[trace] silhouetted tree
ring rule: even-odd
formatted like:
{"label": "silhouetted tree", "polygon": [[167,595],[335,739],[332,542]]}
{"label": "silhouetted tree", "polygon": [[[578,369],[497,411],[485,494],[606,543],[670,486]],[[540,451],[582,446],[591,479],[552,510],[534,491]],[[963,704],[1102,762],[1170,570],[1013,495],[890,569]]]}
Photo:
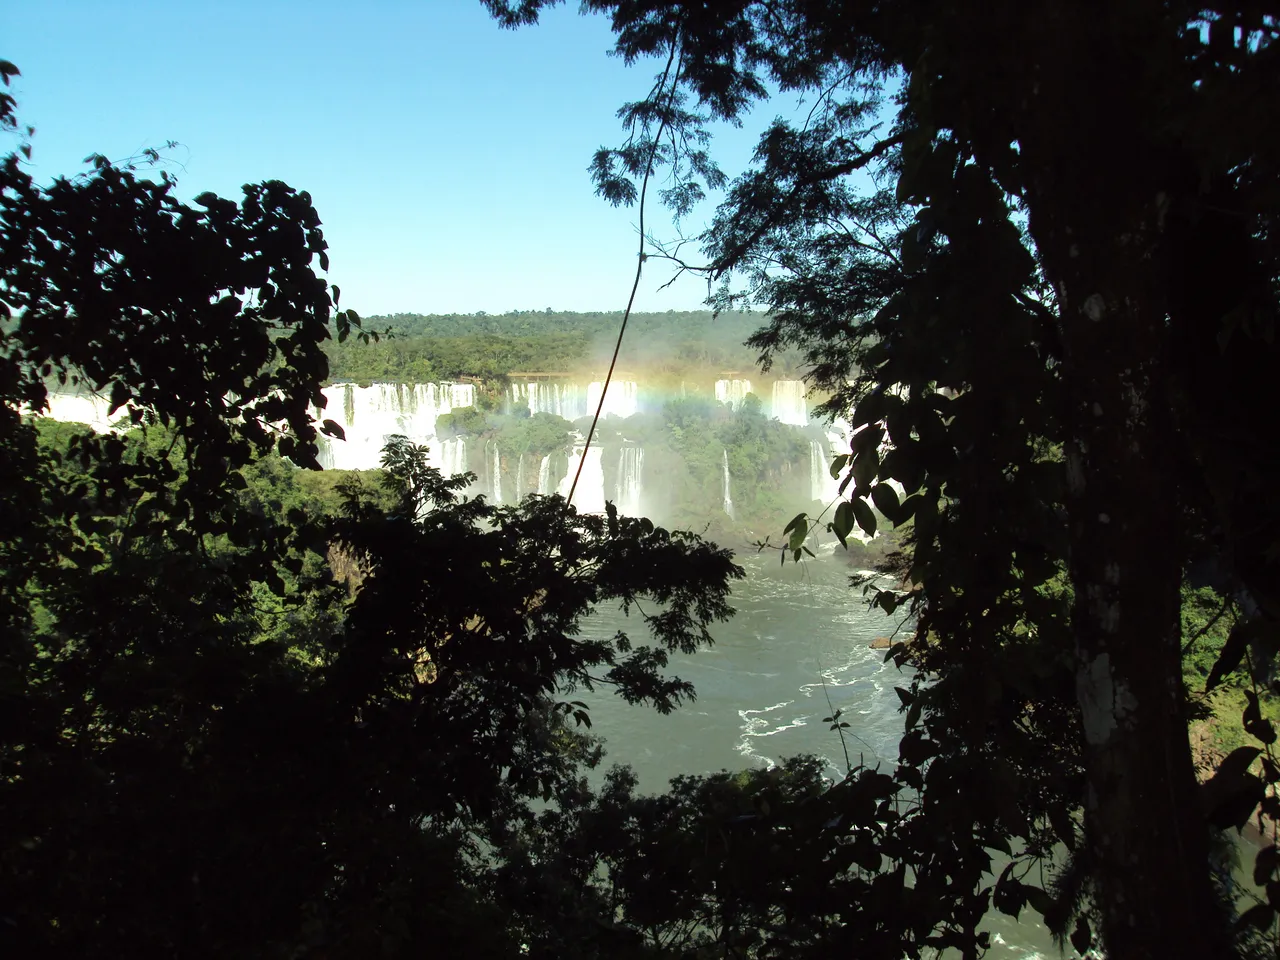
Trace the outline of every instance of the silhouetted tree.
{"label": "silhouetted tree", "polygon": [[[772,311],[755,343],[767,354],[790,345],[806,351],[812,382],[837,393],[829,407],[861,428],[847,459],[851,502],[835,516],[836,532],[875,525],[869,501],[894,523],[912,523],[914,544],[901,569],[908,589],[877,593],[886,610],[905,604],[919,616],[916,636],[893,654],[922,672],[909,692],[902,783],[922,791],[921,831],[938,830],[944,843],[907,852],[921,887],[944,861],[938,896],[982,898],[981,849],[1012,843],[1043,851],[1052,836],[1076,848],[1106,950],[1117,958],[1223,954],[1231,935],[1211,883],[1208,824],[1240,824],[1263,794],[1243,755],[1198,793],[1188,745],[1181,670],[1180,585],[1192,559],[1208,562],[1242,620],[1221,665],[1235,666],[1250,636],[1274,652],[1280,601],[1280,514],[1265,480],[1280,457],[1280,424],[1265,415],[1276,356],[1277,248],[1277,10],[1267,5],[1204,5],[1128,0],[1098,8],[1069,4],[731,2],[718,4],[589,0],[583,8],[611,16],[618,53],[629,61],[656,55],[666,66],[648,97],[623,109],[627,141],[594,157],[597,190],[612,203],[630,203],[657,166],[667,201],[682,210],[725,181],[704,148],[707,121],[738,118],[772,88],[813,101],[803,123],[775,122],[761,139],[754,167],[734,182],[703,240],[711,279],[741,279],[736,291]],[[1014,912],[1027,898],[1062,930],[1079,886],[1055,899],[1017,883],[1015,870],[988,891],[995,906]],[[485,3],[507,25],[532,22],[549,0]],[[1253,704],[1245,721],[1267,745],[1275,738]],[[850,182],[856,172],[875,172],[880,188],[868,195]],[[888,130],[876,125],[877,110],[891,102],[897,111]],[[1259,859],[1257,879],[1272,881],[1276,857]],[[1072,940],[1082,951],[1091,939],[1083,923]],[[1265,906],[1248,917],[1266,925],[1274,918]],[[1084,834],[1077,839],[1072,813],[1082,807]],[[726,285],[719,305],[737,302]]]}

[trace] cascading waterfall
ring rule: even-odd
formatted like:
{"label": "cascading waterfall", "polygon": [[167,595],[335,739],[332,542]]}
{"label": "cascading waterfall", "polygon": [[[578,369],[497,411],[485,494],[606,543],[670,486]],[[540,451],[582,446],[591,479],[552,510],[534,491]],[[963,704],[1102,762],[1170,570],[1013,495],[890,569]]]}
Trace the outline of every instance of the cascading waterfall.
{"label": "cascading waterfall", "polygon": [[317,437],[317,460],[322,470],[329,470],[334,469],[334,458],[332,442],[332,438],[321,435]]}
{"label": "cascading waterfall", "polygon": [[715,384],[715,396],[717,401],[727,405],[733,409],[739,409],[747,394],[752,391],[751,381],[743,379],[734,379],[730,380],[717,380]]}
{"label": "cascading waterfall", "polygon": [[491,474],[491,481],[492,499],[495,504],[503,504],[501,481],[501,465],[500,454],[498,446],[495,440],[492,444],[493,450]]}
{"label": "cascading waterfall", "polygon": [[605,401],[601,413],[601,417],[614,416],[625,418],[634,415],[638,408],[638,384],[634,381],[612,380],[606,393],[603,381],[589,383],[587,394],[588,415],[593,415],[600,401],[602,391],[605,395]]}
{"label": "cascading waterfall", "polygon": [[585,461],[583,446],[576,444],[570,458],[566,475],[559,485],[559,493],[567,498],[575,476],[581,463],[581,474],[574,495],[574,505],[580,513],[603,513],[605,509],[604,479],[601,446],[594,444],[586,450]]}
{"label": "cascading waterfall", "polygon": [[447,389],[447,393],[449,410],[438,410],[439,413],[450,412],[454,409],[475,406],[475,385],[468,383],[450,383],[441,385]]}
{"label": "cascading waterfall", "polygon": [[109,399],[85,391],[74,393],[50,393],[47,398],[47,408],[44,414],[52,420],[85,424],[97,433],[107,433],[119,427],[127,428],[130,424],[128,406],[120,407],[113,416],[108,413],[111,405]]}
{"label": "cascading waterfall", "polygon": [[734,508],[731,496],[729,466],[726,449],[722,452],[723,462],[723,508],[725,512],[731,519],[735,519]]}
{"label": "cascading waterfall", "polygon": [[806,410],[804,385],[801,381],[789,380],[779,380],[774,383],[772,393],[771,417],[783,423],[798,426],[805,426],[808,422],[808,415]]}
{"label": "cascading waterfall", "polygon": [[518,458],[515,495],[515,502],[519,502],[525,492],[525,454],[521,453]]}
{"label": "cascading waterfall", "polygon": [[810,457],[811,499],[821,501],[825,504],[834,499],[838,492],[838,480],[833,480],[830,476],[830,462],[826,452],[826,446],[821,440],[810,440]]}
{"label": "cascading waterfall", "polygon": [[644,456],[643,448],[637,446],[625,445],[619,450],[618,472],[616,488],[615,503],[621,514],[636,517],[641,516],[642,479]]}
{"label": "cascading waterfall", "polygon": [[380,466],[382,450],[388,435],[402,434],[417,444],[428,444],[436,435],[436,422],[439,416],[475,404],[475,385],[467,383],[383,384],[365,386],[338,384],[323,388],[327,407],[314,411],[318,419],[332,419],[342,427],[346,440],[331,440],[329,456],[334,467],[341,469],[372,469]]}
{"label": "cascading waterfall", "polygon": [[580,385],[568,382],[523,381],[512,383],[510,387],[510,400],[513,405],[527,404],[531,414],[544,413],[552,414],[571,421],[589,415],[586,397]]}
{"label": "cascading waterfall", "polygon": [[542,459],[539,469],[537,494],[542,495],[549,495],[553,492],[551,487],[550,474],[551,455],[546,455]]}
{"label": "cascading waterfall", "polygon": [[440,441],[439,445],[441,453],[440,461],[442,474],[446,477],[452,477],[467,472],[466,440],[461,436]]}

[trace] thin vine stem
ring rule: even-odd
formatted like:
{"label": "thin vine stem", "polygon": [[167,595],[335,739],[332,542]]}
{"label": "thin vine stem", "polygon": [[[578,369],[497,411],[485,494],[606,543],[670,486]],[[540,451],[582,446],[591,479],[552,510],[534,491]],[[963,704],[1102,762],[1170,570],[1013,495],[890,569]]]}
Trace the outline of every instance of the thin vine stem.
{"label": "thin vine stem", "polygon": [[[616,365],[641,278],[646,257],[645,212],[647,190],[670,110],[664,110],[649,152],[641,185],[639,200],[639,247],[635,275],[615,346],[601,392],[566,501],[571,504],[594,436]],[[660,96],[674,96],[675,87],[679,81],[679,70],[677,67],[670,94],[666,94],[668,80],[671,76],[679,47],[679,41],[676,37],[672,42],[672,48],[658,88]]]}

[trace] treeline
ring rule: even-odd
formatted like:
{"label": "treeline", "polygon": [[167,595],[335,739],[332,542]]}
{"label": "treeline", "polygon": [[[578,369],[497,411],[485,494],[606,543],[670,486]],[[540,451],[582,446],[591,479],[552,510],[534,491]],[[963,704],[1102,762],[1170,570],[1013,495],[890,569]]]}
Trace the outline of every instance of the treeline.
{"label": "treeline", "polygon": [[330,380],[361,383],[384,382],[414,383],[455,380],[464,376],[499,379],[512,370],[574,370],[585,364],[590,351],[590,340],[579,333],[548,333],[529,337],[489,334],[441,337],[397,335],[374,342],[331,342],[326,349],[330,363]]}
{"label": "treeline", "polygon": [[[381,335],[378,343],[332,342],[326,346],[332,380],[360,382],[421,382],[470,376],[496,380],[514,370],[590,373],[607,363],[623,317],[620,312],[515,311],[504,314],[398,314],[365,318],[364,327]],[[749,371],[754,368],[757,353],[743,342],[765,323],[762,314],[737,312],[716,315],[709,311],[634,313],[628,322],[623,365],[629,370],[643,370],[650,374],[679,373],[691,370]],[[778,360],[780,371],[789,369],[786,355]]]}

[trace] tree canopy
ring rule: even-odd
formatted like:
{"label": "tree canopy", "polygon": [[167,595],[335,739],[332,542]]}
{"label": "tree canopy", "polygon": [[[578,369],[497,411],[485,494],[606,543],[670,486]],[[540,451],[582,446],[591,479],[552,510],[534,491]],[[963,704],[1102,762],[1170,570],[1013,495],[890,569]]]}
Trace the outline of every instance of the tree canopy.
{"label": "tree canopy", "polygon": [[[378,479],[309,484],[329,363],[365,332],[324,279],[326,243],[310,197],[274,180],[182,204],[171,177],[97,157],[87,173],[40,187],[23,169],[26,142],[0,166],[0,880],[0,943],[16,955],[410,956],[428,944],[443,955],[565,957],[918,956],[943,947],[976,958],[990,945],[983,916],[1031,907],[1081,954],[1098,945],[1111,957],[1217,956],[1256,949],[1280,907],[1277,846],[1260,850],[1253,875],[1267,896],[1242,914],[1223,882],[1219,835],[1255,814],[1280,822],[1275,731],[1263,715],[1280,615],[1280,513],[1267,484],[1280,449],[1268,388],[1277,357],[1276,9],[1125,0],[1100,9],[1045,0],[1020,4],[588,0],[585,9],[610,15],[620,56],[664,65],[648,97],[623,107],[624,141],[591,159],[597,189],[608,202],[633,203],[657,175],[663,200],[684,214],[710,190],[728,190],[703,242],[720,309],[752,301],[769,312],[751,345],[769,360],[792,349],[858,432],[840,460],[846,496],[829,523],[839,536],[886,519],[906,532],[891,588],[867,586],[870,603],[912,614],[913,632],[887,655],[915,673],[897,692],[904,713],[899,762],[890,770],[855,767],[834,787],[803,757],[773,771],[680,778],[664,796],[640,797],[625,770],[592,791],[583,773],[600,759],[577,688],[605,684],[630,701],[669,711],[693,692],[665,670],[670,652],[707,644],[740,572],[726,550],[636,518],[579,515],[554,496],[496,508],[429,468],[423,450],[393,439]],[[1197,785],[1187,732],[1195,685],[1217,686],[1244,661],[1242,745]],[[713,162],[709,122],[737,119],[774,89],[810,98],[808,119],[771,125],[749,170],[730,182]],[[99,436],[40,422],[50,383],[75,380],[130,410],[132,432]],[[583,637],[582,619],[601,602],[631,608],[654,642]],[[531,23],[552,0],[486,0],[505,24]],[[802,513],[786,531],[792,549],[816,522]],[[17,131],[14,101],[2,94],[0,124]]]}
{"label": "tree canopy", "polygon": [[[983,851],[1011,843],[1032,857],[1056,840],[1073,851],[1056,891],[1031,898],[1049,923],[1084,950],[1095,927],[1110,956],[1222,955],[1235,933],[1213,889],[1209,826],[1241,825],[1264,794],[1248,763],[1264,750],[1263,777],[1275,781],[1274,734],[1252,702],[1246,724],[1261,740],[1198,790],[1192,770],[1181,672],[1180,585],[1214,586],[1236,622],[1211,684],[1253,644],[1269,656],[1276,650],[1280,513],[1267,492],[1268,465],[1280,461],[1280,429],[1268,410],[1280,274],[1276,153],[1277,13],[1267,5],[1229,6],[1129,0],[1099,8],[1062,4],[732,2],[718,5],[590,0],[583,9],[611,17],[618,54],[630,62],[653,56],[663,69],[648,96],[621,109],[626,138],[591,161],[598,192],[612,203],[634,203],[642,181],[655,177],[677,211],[723,185],[727,196],[703,237],[706,275],[722,282],[719,306],[754,301],[771,315],[753,342],[766,353],[790,346],[803,351],[812,383],[835,394],[828,408],[861,428],[847,460],[850,506],[835,515],[840,528],[868,519],[867,501],[913,532],[901,590],[877,592],[875,603],[916,613],[917,633],[891,655],[920,671],[908,707],[900,783],[921,792],[918,839],[933,830],[946,841],[904,854],[922,886],[942,868],[958,922],[989,904],[1002,909],[1031,895],[1008,871],[989,887],[973,868]],[[773,90],[804,95],[813,106],[802,122],[776,121],[762,137],[752,167],[729,184],[706,146],[711,120],[738,120]],[[549,0],[485,3],[507,26],[534,22]],[[1271,906],[1259,905],[1244,926],[1273,924]],[[1256,876],[1271,881],[1276,855],[1263,851]],[[853,185],[859,171],[875,175],[872,192]]]}
{"label": "tree canopy", "polygon": [[[0,806],[0,944],[10,956],[366,957],[417,954],[427,942],[445,955],[515,956],[522,933],[500,875],[508,835],[535,821],[535,806],[582,793],[582,771],[599,761],[586,706],[572,692],[597,685],[668,712],[694,692],[665,669],[669,654],[711,643],[710,626],[729,615],[728,587],[741,573],[726,550],[635,518],[579,515],[559,498],[535,498],[510,509],[458,496],[467,478],[443,479],[403,437],[387,445],[381,491],[353,480],[324,501],[298,480],[300,469],[317,469],[313,406],[323,404],[324,342],[361,330],[314,267],[326,265],[325,241],[309,197],[277,182],[246,186],[239,203],[204,193],[193,207],[176,200],[173,178],[96,158],[86,174],[37,186],[15,153],[0,166],[0,604]],[[129,409],[131,430],[99,436],[40,418],[50,384],[74,381]],[[598,604],[623,604],[650,640],[584,637],[582,619]]]}

